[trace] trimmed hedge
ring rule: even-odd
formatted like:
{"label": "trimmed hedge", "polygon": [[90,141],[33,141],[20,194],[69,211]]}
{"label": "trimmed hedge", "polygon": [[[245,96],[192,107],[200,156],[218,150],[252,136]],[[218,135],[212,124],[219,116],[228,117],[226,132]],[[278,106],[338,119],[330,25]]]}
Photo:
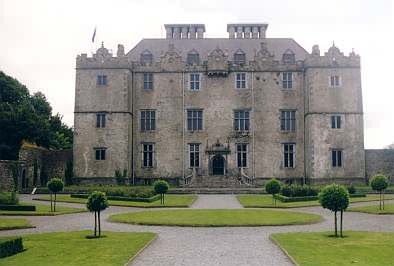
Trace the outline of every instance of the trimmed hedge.
{"label": "trimmed hedge", "polygon": [[0,192],[0,204],[9,205],[14,205],[18,203],[18,198],[15,192]]}
{"label": "trimmed hedge", "polygon": [[[318,196],[313,196],[295,197],[288,197],[278,194],[274,196],[276,199],[286,203],[287,202],[294,202],[311,201],[318,200]],[[348,195],[351,197],[349,198],[366,197],[366,194],[363,194],[359,193],[358,194],[354,194]]]}
{"label": "trimmed hedge", "polygon": [[[125,201],[144,202],[152,202],[160,199],[160,195],[156,195],[149,198],[130,197],[114,196],[107,196],[107,199],[110,200]],[[71,197],[74,198],[88,198],[89,194],[71,194]]]}
{"label": "trimmed hedge", "polygon": [[16,254],[23,251],[23,245],[22,238],[20,237],[12,237],[14,238],[10,238],[0,239],[0,258],[2,258]]}
{"label": "trimmed hedge", "polygon": [[0,205],[0,210],[13,211],[36,211],[36,206],[32,205]]}
{"label": "trimmed hedge", "polygon": [[313,196],[317,196],[320,191],[320,189],[316,187],[313,187],[305,185],[304,186],[298,185],[286,185],[282,187],[280,194],[286,197],[300,197]]}

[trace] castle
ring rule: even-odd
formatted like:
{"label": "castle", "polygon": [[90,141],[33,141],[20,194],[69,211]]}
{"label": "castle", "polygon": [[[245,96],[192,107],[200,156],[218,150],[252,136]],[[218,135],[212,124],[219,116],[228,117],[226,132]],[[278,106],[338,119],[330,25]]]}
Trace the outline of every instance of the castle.
{"label": "castle", "polygon": [[274,177],[282,180],[321,183],[333,181],[342,182],[365,182],[365,172],[362,99],[360,69],[360,57],[353,52],[345,56],[334,44],[323,55],[316,44],[310,53],[291,38],[266,38],[267,23],[255,24],[227,24],[228,38],[204,38],[205,28],[204,24],[165,24],[166,38],[142,40],[126,54],[123,45],[118,45],[116,56],[102,45],[91,58],[84,54],[78,55],[76,61],[76,71],[74,141],[74,175],[80,179],[101,181],[113,179],[116,170],[125,171],[126,176],[135,184],[150,184],[153,179],[164,178],[183,186],[219,187],[260,184],[263,180]]}

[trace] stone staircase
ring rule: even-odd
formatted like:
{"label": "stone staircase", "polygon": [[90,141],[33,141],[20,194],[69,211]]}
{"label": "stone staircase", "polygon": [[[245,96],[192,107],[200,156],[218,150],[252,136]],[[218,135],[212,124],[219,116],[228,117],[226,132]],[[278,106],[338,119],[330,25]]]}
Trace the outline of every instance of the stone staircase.
{"label": "stone staircase", "polygon": [[212,176],[194,176],[191,180],[191,182],[187,185],[185,185],[185,187],[190,188],[247,188],[251,186],[247,184],[242,181],[239,177],[233,176],[214,175]]}

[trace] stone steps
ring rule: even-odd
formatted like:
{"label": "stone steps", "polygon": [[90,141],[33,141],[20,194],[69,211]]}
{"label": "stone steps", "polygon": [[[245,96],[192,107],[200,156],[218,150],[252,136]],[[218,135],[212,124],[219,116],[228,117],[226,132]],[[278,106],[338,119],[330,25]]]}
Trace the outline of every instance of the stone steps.
{"label": "stone steps", "polygon": [[263,188],[250,187],[248,188],[200,188],[186,187],[184,188],[174,188],[169,190],[168,193],[171,194],[263,194],[265,193]]}
{"label": "stone steps", "polygon": [[250,187],[249,185],[241,183],[238,177],[232,176],[198,176],[194,178],[193,178],[191,182],[191,184],[185,186],[185,187],[192,188],[246,188]]}

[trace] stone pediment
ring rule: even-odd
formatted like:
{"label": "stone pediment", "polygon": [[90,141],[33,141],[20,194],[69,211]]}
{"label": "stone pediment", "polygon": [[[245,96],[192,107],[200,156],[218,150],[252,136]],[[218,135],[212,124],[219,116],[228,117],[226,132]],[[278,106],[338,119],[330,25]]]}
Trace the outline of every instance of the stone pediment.
{"label": "stone pediment", "polygon": [[253,65],[255,69],[257,69],[261,70],[270,68],[279,64],[279,62],[274,60],[275,56],[275,55],[268,50],[266,43],[263,42],[259,45],[261,45],[259,52],[258,50],[254,58],[254,62],[252,62],[252,66]]}
{"label": "stone pediment", "polygon": [[212,51],[208,56],[207,68],[207,72],[208,76],[227,76],[228,74],[228,55],[222,51],[218,46],[217,48]]}
{"label": "stone pediment", "polygon": [[231,152],[228,144],[226,147],[224,144],[220,143],[220,142],[218,139],[217,142],[210,146],[209,147],[207,142],[207,144],[206,153],[209,154],[229,154]]}
{"label": "stone pediment", "polygon": [[160,57],[160,64],[162,69],[171,70],[179,70],[183,68],[184,67],[184,63],[182,60],[182,58],[178,52],[175,48],[173,44],[169,44],[168,50]]}

